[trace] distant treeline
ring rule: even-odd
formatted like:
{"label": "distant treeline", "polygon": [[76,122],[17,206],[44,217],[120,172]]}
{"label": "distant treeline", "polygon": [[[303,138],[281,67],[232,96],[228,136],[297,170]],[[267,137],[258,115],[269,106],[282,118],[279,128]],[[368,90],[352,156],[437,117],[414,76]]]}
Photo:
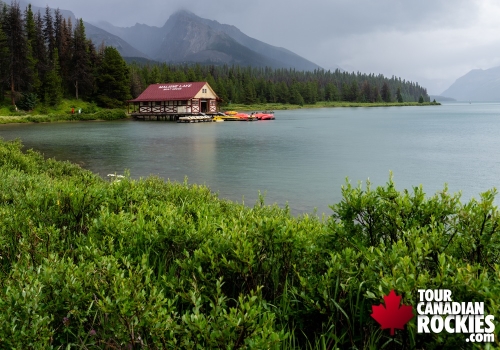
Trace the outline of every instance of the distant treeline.
{"label": "distant treeline", "polygon": [[313,104],[319,101],[380,102],[417,102],[429,101],[427,91],[416,83],[394,77],[388,78],[380,75],[319,70],[311,71],[298,71],[291,69],[258,68],[222,65],[147,63],[126,63],[114,47],[105,47],[102,42],[98,47],[86,37],[84,24],[80,18],[75,25],[58,10],[52,11],[48,6],[43,13],[34,13],[30,5],[23,10],[15,0],[8,6],[0,0],[0,85],[3,91],[9,91],[8,95],[13,108],[31,110],[39,103],[49,106],[57,106],[64,97],[96,102],[100,107],[119,108],[131,97],[136,97],[151,83],[207,81],[225,104],[234,103],[244,104],[267,103]]}
{"label": "distant treeline", "polygon": [[149,84],[191,81],[207,81],[214,89],[217,94],[226,102],[249,104],[258,103],[272,103],[313,104],[319,101],[380,102],[417,102],[422,97],[424,101],[430,101],[426,89],[413,82],[394,77],[388,79],[382,75],[343,72],[339,70],[331,71],[320,70],[308,71],[298,71],[291,69],[254,68],[250,67],[205,65],[196,64],[172,65],[164,63],[140,63],[132,62],[130,66],[132,83],[131,92],[134,97],[138,96]]}

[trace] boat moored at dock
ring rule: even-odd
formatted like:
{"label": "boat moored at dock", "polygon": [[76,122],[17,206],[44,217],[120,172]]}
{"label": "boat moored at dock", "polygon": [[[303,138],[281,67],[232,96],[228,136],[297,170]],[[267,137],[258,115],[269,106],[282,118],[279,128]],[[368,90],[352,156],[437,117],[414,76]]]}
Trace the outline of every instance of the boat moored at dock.
{"label": "boat moored at dock", "polygon": [[256,112],[251,114],[256,117],[259,120],[273,120],[275,119],[274,114],[274,112],[270,111],[266,111],[262,112]]}

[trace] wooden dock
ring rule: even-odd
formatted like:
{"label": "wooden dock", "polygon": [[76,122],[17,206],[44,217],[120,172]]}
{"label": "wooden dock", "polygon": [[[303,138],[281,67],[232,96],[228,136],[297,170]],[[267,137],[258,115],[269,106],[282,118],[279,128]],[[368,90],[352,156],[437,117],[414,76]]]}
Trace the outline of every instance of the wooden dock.
{"label": "wooden dock", "polygon": [[199,116],[187,116],[179,117],[177,121],[179,123],[190,123],[209,122],[213,122],[213,118],[210,116],[203,115]]}

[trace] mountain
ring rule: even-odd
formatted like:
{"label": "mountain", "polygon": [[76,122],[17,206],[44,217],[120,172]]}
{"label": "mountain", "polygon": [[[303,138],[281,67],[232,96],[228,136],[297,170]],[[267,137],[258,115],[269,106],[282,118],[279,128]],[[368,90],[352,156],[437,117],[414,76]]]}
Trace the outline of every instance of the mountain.
{"label": "mountain", "polygon": [[317,65],[286,49],[270,45],[250,37],[241,32],[238,28],[211,20],[201,18],[188,11],[181,11],[173,13],[162,28],[139,24],[124,28],[117,27],[105,22],[92,23],[96,26],[123,39],[152,59],[163,62],[198,62],[203,63],[248,65],[261,67],[268,66],[274,68],[294,68],[298,70],[312,70],[322,68]]}
{"label": "mountain", "polygon": [[444,96],[438,95],[429,95],[431,101],[434,100],[436,100],[438,102],[451,102],[456,101],[456,99]]}
{"label": "mountain", "polygon": [[463,76],[459,78],[447,89],[440,95],[452,97],[459,101],[500,101],[500,67],[495,67],[486,70],[478,69],[472,70]]}
{"label": "mountain", "polygon": [[85,30],[87,38],[91,40],[97,46],[104,42],[105,45],[115,47],[123,57],[149,58],[147,55],[132,46],[127,42],[119,37],[108,32],[89,23],[84,22]]}

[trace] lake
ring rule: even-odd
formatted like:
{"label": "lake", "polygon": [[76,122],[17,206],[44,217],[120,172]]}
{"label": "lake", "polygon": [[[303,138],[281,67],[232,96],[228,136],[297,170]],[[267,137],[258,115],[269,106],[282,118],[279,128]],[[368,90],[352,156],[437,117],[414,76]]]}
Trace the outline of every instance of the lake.
{"label": "lake", "polygon": [[353,184],[370,179],[374,186],[386,184],[392,170],[397,188],[401,190],[422,184],[426,193],[432,195],[447,183],[451,192],[462,191],[464,201],[500,184],[500,103],[448,103],[441,106],[307,109],[276,112],[276,120],[270,121],[183,124],[161,121],[127,121],[0,125],[0,137],[6,140],[20,138],[25,146],[40,151],[47,157],[72,161],[104,177],[109,173],[122,174],[127,168],[135,179],[153,174],[175,181],[183,181],[186,176],[190,183],[206,184],[221,197],[251,205],[257,201],[259,191],[265,194],[267,204],[277,203],[282,207],[287,201],[294,214],[314,212],[332,214],[328,206],[341,201],[341,188],[347,176]]}

